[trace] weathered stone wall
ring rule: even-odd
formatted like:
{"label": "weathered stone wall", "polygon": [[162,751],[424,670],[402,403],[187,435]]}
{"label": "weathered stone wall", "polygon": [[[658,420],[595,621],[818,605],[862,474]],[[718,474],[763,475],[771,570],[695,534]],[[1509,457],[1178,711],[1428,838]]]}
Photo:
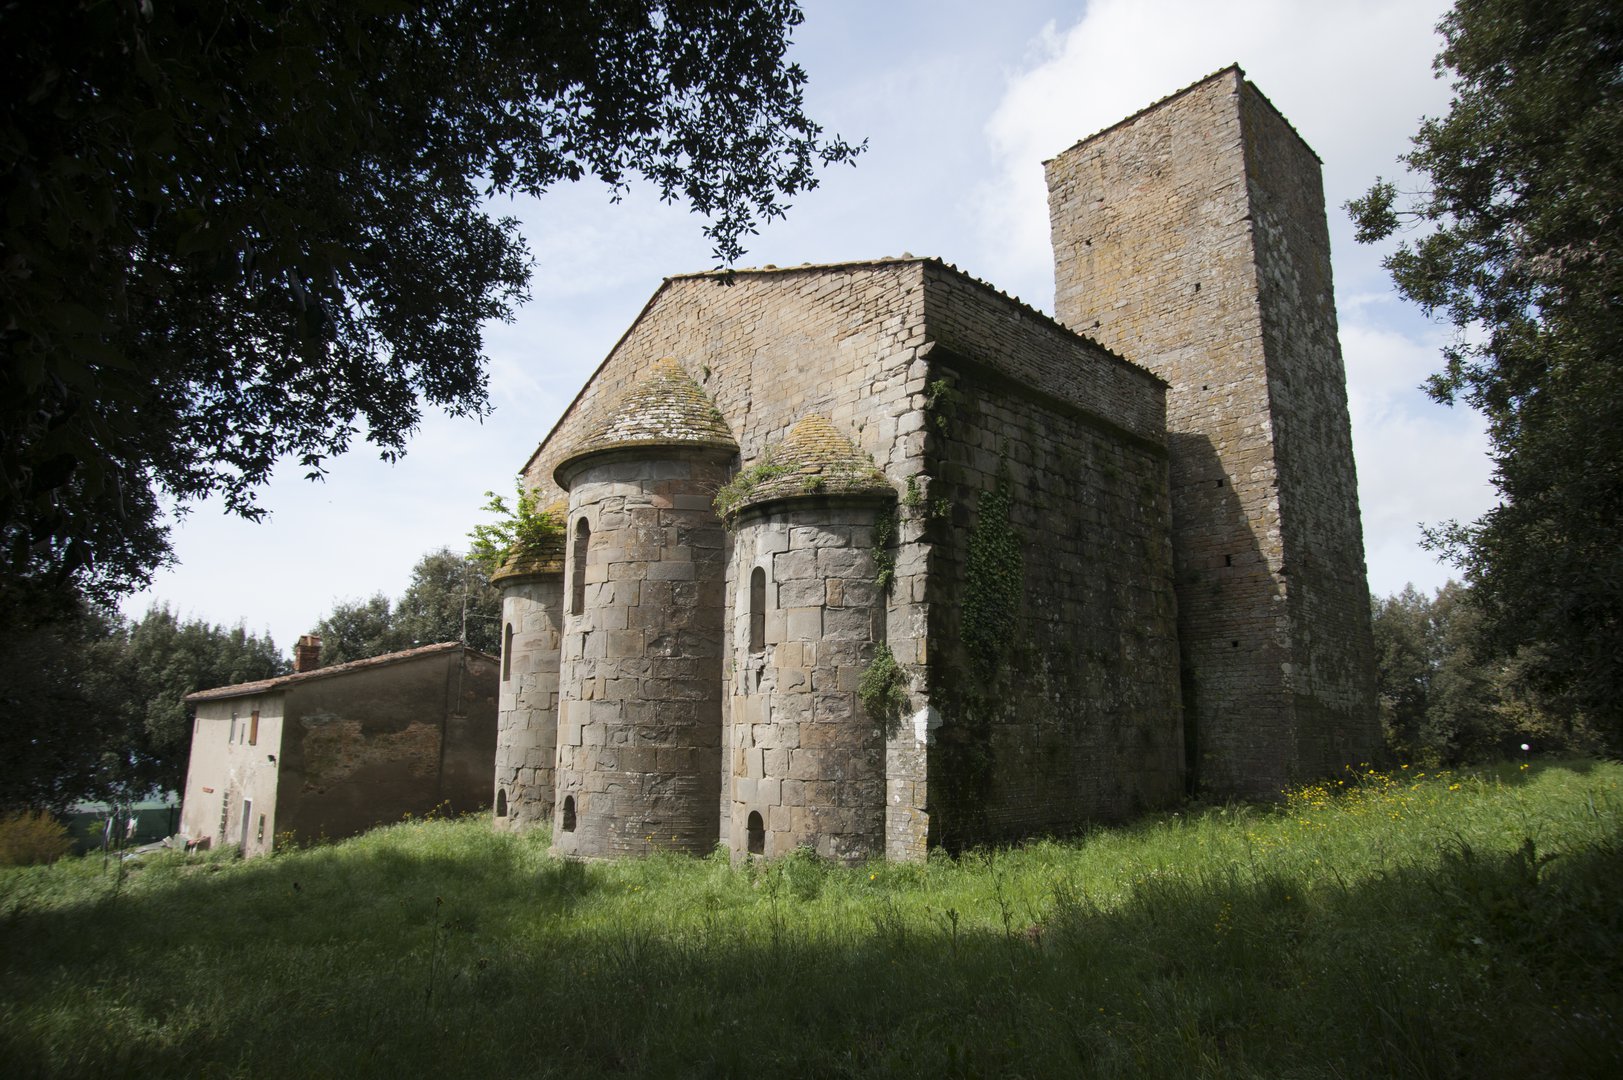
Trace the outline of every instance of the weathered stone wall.
{"label": "weathered stone wall", "polygon": [[[737,857],[750,851],[750,814],[760,814],[762,855],[773,858],[806,844],[825,857],[853,864],[885,852],[885,733],[880,720],[868,716],[856,698],[859,682],[884,632],[885,599],[877,584],[873,542],[876,513],[893,510],[870,498],[861,502],[808,499],[746,515],[736,524],[729,580],[732,616],[729,729],[730,848]],[[752,575],[763,571],[761,649],[752,649]]]}
{"label": "weathered stone wall", "polygon": [[[719,834],[725,534],[712,506],[714,494],[727,477],[730,461],[715,452],[656,447],[602,453],[571,467],[560,705],[554,845],[566,855],[607,856],[673,850],[702,854],[714,849]],[[588,527],[579,606],[575,602],[575,572],[582,553],[576,539],[583,521]]]}
{"label": "weathered stone wall", "polygon": [[[824,415],[853,439],[899,489],[922,468],[926,363],[921,355],[925,260],[903,259],[843,265],[740,272],[730,277],[701,275],[668,278],[524,468],[525,484],[543,492],[543,502],[558,490],[552,470],[657,359],[674,356],[715,403],[740,446],[740,465],[748,467],[808,414]],[[922,857],[926,849],[924,746],[910,734],[887,741],[887,850],[892,857]],[[904,523],[896,550],[896,582],[889,596],[889,645],[907,669],[920,674],[925,658],[925,550],[916,528]],[[730,765],[717,761],[718,777]]]}
{"label": "weathered stone wall", "polygon": [[285,733],[279,768],[277,818],[280,827],[303,839],[347,836],[441,807],[447,813],[472,812],[489,800],[496,739],[497,663],[478,653],[458,647],[290,684],[285,690]]}
{"label": "weathered stone wall", "polygon": [[1269,366],[1275,452],[1281,464],[1279,497],[1293,654],[1287,678],[1296,706],[1295,726],[1302,774],[1324,774],[1371,757],[1381,743],[1375,703],[1375,666],[1365,559],[1343,363],[1332,287],[1329,242],[1318,159],[1266,99],[1250,83],[1243,83],[1240,103],[1244,119],[1246,172],[1253,211],[1264,344]]}
{"label": "weathered stone wall", "polygon": [[[1327,655],[1368,656],[1368,625],[1347,614],[1313,626],[1314,613],[1367,610],[1352,471],[1316,159],[1236,69],[1227,69],[1073,147],[1047,164],[1056,269],[1056,311],[1061,321],[1158,373],[1170,382],[1167,405],[1179,618],[1191,763],[1209,790],[1268,796],[1293,779],[1323,771],[1326,721],[1360,744],[1373,732],[1373,684]],[[1332,570],[1295,594],[1301,559],[1328,559]],[[1304,706],[1304,695],[1323,695],[1336,715]],[[1297,426],[1303,437],[1277,442],[1280,426]],[[1287,503],[1305,511],[1287,517]]]}
{"label": "weathered stone wall", "polygon": [[561,573],[503,582],[503,621],[505,646],[499,698],[493,819],[498,829],[518,831],[539,823],[550,823],[553,817],[563,593],[563,577]]}
{"label": "weathered stone wall", "polygon": [[904,513],[922,521],[931,542],[929,703],[934,714],[928,769],[931,841],[951,847],[1073,829],[1085,822],[1116,819],[1181,797],[1183,764],[1166,451],[1160,437],[1164,387],[1159,380],[1028,309],[1008,304],[966,278],[944,278],[927,293],[929,482],[904,501]]}

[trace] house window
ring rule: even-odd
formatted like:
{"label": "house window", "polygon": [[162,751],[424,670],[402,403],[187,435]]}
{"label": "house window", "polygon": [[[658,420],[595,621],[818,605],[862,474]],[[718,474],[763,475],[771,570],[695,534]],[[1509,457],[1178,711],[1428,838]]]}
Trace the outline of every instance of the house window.
{"label": "house window", "polygon": [[266,819],[265,815],[260,815],[258,819],[257,835],[256,840],[259,842],[264,842]]}
{"label": "house window", "polygon": [[228,745],[235,743],[237,738],[237,714],[234,709],[230,716],[228,734]]}
{"label": "house window", "polygon": [[572,583],[571,614],[580,615],[584,612],[585,578],[585,570],[590,531],[587,521],[584,517],[577,522],[572,555]]}
{"label": "house window", "polygon": [[575,830],[576,824],[576,808],[573,796],[566,796],[563,802],[561,816],[561,827],[563,832],[571,832]]}
{"label": "house window", "polygon": [[765,620],[766,586],[764,568],[756,567],[752,573],[750,583],[749,608],[749,651],[760,652],[765,650]]}
{"label": "house window", "polygon": [[509,681],[511,676],[512,645],[514,633],[512,623],[505,624],[503,643],[503,660],[502,677],[503,681]]}
{"label": "house window", "polygon": [[764,855],[764,823],[761,814],[757,811],[752,811],[749,815],[747,821],[747,850],[750,855]]}
{"label": "house window", "polygon": [[255,709],[251,714],[248,738],[248,745],[257,745],[257,737],[260,717],[259,710]]}

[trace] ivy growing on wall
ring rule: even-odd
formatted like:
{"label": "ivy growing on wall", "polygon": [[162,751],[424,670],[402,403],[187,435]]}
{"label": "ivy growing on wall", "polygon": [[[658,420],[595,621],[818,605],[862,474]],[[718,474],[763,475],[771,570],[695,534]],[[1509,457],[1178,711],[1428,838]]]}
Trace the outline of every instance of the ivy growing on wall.
{"label": "ivy growing on wall", "polygon": [[873,657],[860,679],[857,693],[863,707],[870,718],[881,725],[887,737],[893,736],[899,727],[902,715],[907,705],[906,676],[886,643],[880,643],[876,647]]}
{"label": "ivy growing on wall", "polygon": [[1006,464],[1000,465],[995,487],[981,494],[976,523],[968,539],[962,611],[962,638],[970,660],[983,680],[993,676],[1014,639],[1023,588],[1023,557],[1020,537],[1011,522],[1012,488]]}
{"label": "ivy growing on wall", "polygon": [[894,509],[886,508],[876,515],[872,531],[872,548],[875,567],[875,584],[882,597],[887,593],[894,579],[895,567],[894,543],[897,529],[897,517]]}

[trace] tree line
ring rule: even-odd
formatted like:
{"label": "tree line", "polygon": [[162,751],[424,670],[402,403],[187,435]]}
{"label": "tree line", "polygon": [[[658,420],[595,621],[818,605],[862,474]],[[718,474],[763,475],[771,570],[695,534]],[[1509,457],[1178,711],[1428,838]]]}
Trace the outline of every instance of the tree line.
{"label": "tree line", "polygon": [[[290,660],[268,635],[182,616],[160,604],[133,621],[86,602],[69,611],[0,628],[0,709],[7,719],[0,727],[0,811],[28,808],[60,809],[77,800],[136,800],[156,791],[181,790],[189,757],[194,712],[183,699],[195,691],[289,674]],[[321,663],[324,667],[428,644],[460,640],[494,655],[500,648],[500,593],[489,585],[477,564],[447,548],[425,554],[413,568],[406,590],[393,602],[381,592],[367,599],[341,601],[311,627],[323,640]]]}

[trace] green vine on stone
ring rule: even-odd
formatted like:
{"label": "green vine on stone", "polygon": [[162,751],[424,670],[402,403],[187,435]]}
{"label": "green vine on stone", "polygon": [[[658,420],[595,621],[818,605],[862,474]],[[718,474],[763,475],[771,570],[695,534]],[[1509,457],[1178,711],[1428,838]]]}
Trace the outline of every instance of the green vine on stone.
{"label": "green vine on stone", "polygon": [[943,378],[929,382],[926,387],[925,410],[938,434],[946,435],[952,420],[956,417],[959,406],[963,399],[962,393],[956,389],[950,380]]}
{"label": "green vine on stone", "polygon": [[860,679],[857,693],[865,711],[870,718],[881,725],[887,736],[892,736],[898,728],[907,704],[906,677],[887,644],[881,643],[876,646],[872,659]]}
{"label": "green vine on stone", "polygon": [[1013,499],[1006,464],[999,469],[996,486],[980,496],[976,523],[968,539],[966,576],[962,614],[962,638],[969,656],[983,678],[993,676],[1014,637],[1023,590],[1023,556],[1021,539],[1009,519]]}
{"label": "green vine on stone", "polygon": [[480,509],[499,516],[497,521],[475,525],[468,535],[471,541],[469,555],[480,567],[487,577],[492,576],[513,554],[537,552],[562,535],[564,524],[540,508],[538,493],[526,489],[521,478],[516,485],[516,496],[512,505],[493,491],[486,491],[487,503]]}
{"label": "green vine on stone", "polygon": [[875,567],[875,585],[881,594],[887,593],[894,579],[895,569],[895,552],[893,546],[897,530],[897,516],[893,509],[887,508],[876,515],[872,529],[872,548]]}
{"label": "green vine on stone", "polygon": [[753,490],[761,484],[789,473],[794,466],[776,461],[775,448],[768,448],[757,463],[741,470],[726,484],[717,491],[713,505],[718,515],[730,529],[734,515]]}

